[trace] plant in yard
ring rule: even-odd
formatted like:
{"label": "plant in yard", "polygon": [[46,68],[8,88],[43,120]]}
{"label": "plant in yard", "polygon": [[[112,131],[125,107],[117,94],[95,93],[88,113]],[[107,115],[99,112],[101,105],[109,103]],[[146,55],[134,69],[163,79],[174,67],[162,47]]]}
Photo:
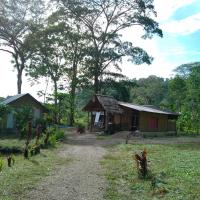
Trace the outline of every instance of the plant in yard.
{"label": "plant in yard", "polygon": [[14,165],[15,161],[14,157],[11,155],[10,155],[7,157],[8,167],[12,167],[10,166]]}
{"label": "plant in yard", "polygon": [[46,133],[45,131],[46,135],[44,140],[44,144],[46,147],[49,143],[49,139],[51,134],[53,130],[53,128],[47,128]]}
{"label": "plant in yard", "polygon": [[28,149],[32,134],[32,123],[30,120],[28,123],[28,131],[27,138],[25,146],[24,155],[25,158],[28,158],[28,154],[29,150]]}
{"label": "plant in yard", "polygon": [[164,172],[162,172],[158,174],[153,176],[151,180],[151,184],[153,189],[153,194],[156,195],[162,195],[168,192],[169,192],[167,188],[166,187],[167,182],[165,181],[166,175]]}
{"label": "plant in yard", "polygon": [[77,132],[81,134],[85,132],[85,125],[82,123],[78,123],[76,124],[77,130]]}
{"label": "plant in yard", "polygon": [[64,136],[64,131],[62,130],[56,129],[54,133],[55,137],[57,141],[62,140],[64,139],[65,135]]}
{"label": "plant in yard", "polygon": [[3,167],[3,160],[4,159],[0,158],[0,173],[2,171]]}
{"label": "plant in yard", "polygon": [[16,126],[17,130],[20,134],[21,138],[23,138],[27,133],[27,123],[33,118],[32,109],[32,108],[27,106],[23,106],[16,110],[14,114],[15,114]]}
{"label": "plant in yard", "polygon": [[45,134],[42,139],[44,146],[45,147],[51,146],[55,146],[57,141],[60,141],[64,139],[65,135],[64,136],[64,131],[59,129],[56,127],[48,127],[46,131],[45,130]]}
{"label": "plant in yard", "polygon": [[147,159],[147,151],[145,148],[143,152],[141,152],[141,155],[137,154],[136,153],[134,157],[135,159],[138,172],[138,176],[144,178],[146,178],[148,174]]}
{"label": "plant in yard", "polygon": [[41,125],[38,125],[36,129],[36,140],[35,145],[37,146],[39,143],[39,141],[42,129]]}

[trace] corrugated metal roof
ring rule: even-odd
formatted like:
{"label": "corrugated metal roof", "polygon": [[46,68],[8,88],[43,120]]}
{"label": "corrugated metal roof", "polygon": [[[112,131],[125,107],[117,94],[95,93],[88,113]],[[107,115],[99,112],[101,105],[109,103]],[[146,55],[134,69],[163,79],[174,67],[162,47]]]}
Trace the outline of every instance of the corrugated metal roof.
{"label": "corrugated metal roof", "polygon": [[138,105],[122,102],[118,102],[119,105],[129,108],[139,111],[146,112],[155,113],[169,115],[174,115],[178,116],[180,114],[172,112],[168,111],[162,110],[158,108],[147,106]]}
{"label": "corrugated metal roof", "polygon": [[0,104],[2,104],[6,105],[24,96],[28,94],[29,93],[25,94],[20,94],[9,97],[4,100],[5,101],[0,102]]}
{"label": "corrugated metal roof", "polygon": [[46,107],[32,96],[28,93],[24,94],[20,94],[9,97],[4,100],[5,101],[0,102],[0,104],[7,105],[8,105],[25,96],[28,96],[34,101],[41,106],[43,110],[48,111]]}

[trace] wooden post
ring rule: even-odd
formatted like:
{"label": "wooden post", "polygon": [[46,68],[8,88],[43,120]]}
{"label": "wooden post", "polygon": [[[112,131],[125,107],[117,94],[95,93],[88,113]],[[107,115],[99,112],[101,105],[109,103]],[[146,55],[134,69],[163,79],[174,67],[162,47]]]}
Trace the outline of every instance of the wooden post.
{"label": "wooden post", "polygon": [[122,128],[122,114],[120,114],[120,132]]}
{"label": "wooden post", "polygon": [[104,109],[104,132],[106,128],[106,111]]}
{"label": "wooden post", "polygon": [[108,129],[108,113],[109,112],[105,111],[105,131],[109,130]]}
{"label": "wooden post", "polygon": [[88,123],[87,130],[90,130],[90,121],[89,123],[90,116],[90,112],[88,112],[88,116],[87,123]]}
{"label": "wooden post", "polygon": [[90,112],[90,132],[92,132],[92,125],[93,127],[92,120],[92,112]]}

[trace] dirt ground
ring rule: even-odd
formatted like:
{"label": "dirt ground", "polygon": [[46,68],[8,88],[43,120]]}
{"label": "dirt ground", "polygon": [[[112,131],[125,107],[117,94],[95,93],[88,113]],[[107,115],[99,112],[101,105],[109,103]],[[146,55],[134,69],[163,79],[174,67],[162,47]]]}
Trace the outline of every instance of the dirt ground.
{"label": "dirt ground", "polygon": [[[106,146],[118,144],[125,143],[125,139],[128,132],[122,132],[106,137],[102,136],[98,136],[94,134],[84,134],[80,135],[74,132],[68,132],[66,141],[62,149],[59,153],[59,156],[64,157],[70,158],[73,160],[65,166],[60,166],[47,177],[33,189],[24,195],[23,199],[46,200],[102,200],[104,199],[103,195],[105,191],[106,187],[106,181],[103,175],[103,170],[101,166],[100,162],[104,155],[106,154],[107,150]],[[128,143],[151,144],[163,144],[186,143],[200,142],[200,137],[177,137],[157,138],[149,139],[137,137],[132,137]]]}

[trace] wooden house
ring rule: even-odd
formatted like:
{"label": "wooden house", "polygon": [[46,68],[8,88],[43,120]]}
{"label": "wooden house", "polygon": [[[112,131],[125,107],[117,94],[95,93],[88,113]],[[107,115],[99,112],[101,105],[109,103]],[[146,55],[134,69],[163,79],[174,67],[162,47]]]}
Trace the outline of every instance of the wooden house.
{"label": "wooden house", "polygon": [[154,106],[142,105],[137,105],[118,101],[112,97],[108,96],[100,95],[94,95],[92,98],[84,108],[83,110],[89,112],[89,125],[90,131],[103,130],[108,130],[109,126],[113,126],[117,130],[138,130],[143,133],[148,132],[167,132],[176,133],[176,121],[179,114],[173,112],[160,109]]}
{"label": "wooden house", "polygon": [[0,104],[5,105],[6,105],[12,108],[12,110],[7,114],[7,118],[4,121],[6,122],[3,124],[3,128],[10,129],[16,128],[15,127],[15,119],[13,111],[18,112],[16,111],[25,106],[30,107],[32,110],[33,116],[33,120],[36,120],[42,118],[43,114],[43,113],[47,112],[47,109],[38,101],[32,96],[28,93],[26,94],[20,94],[9,97],[4,100],[5,101],[0,102]]}

